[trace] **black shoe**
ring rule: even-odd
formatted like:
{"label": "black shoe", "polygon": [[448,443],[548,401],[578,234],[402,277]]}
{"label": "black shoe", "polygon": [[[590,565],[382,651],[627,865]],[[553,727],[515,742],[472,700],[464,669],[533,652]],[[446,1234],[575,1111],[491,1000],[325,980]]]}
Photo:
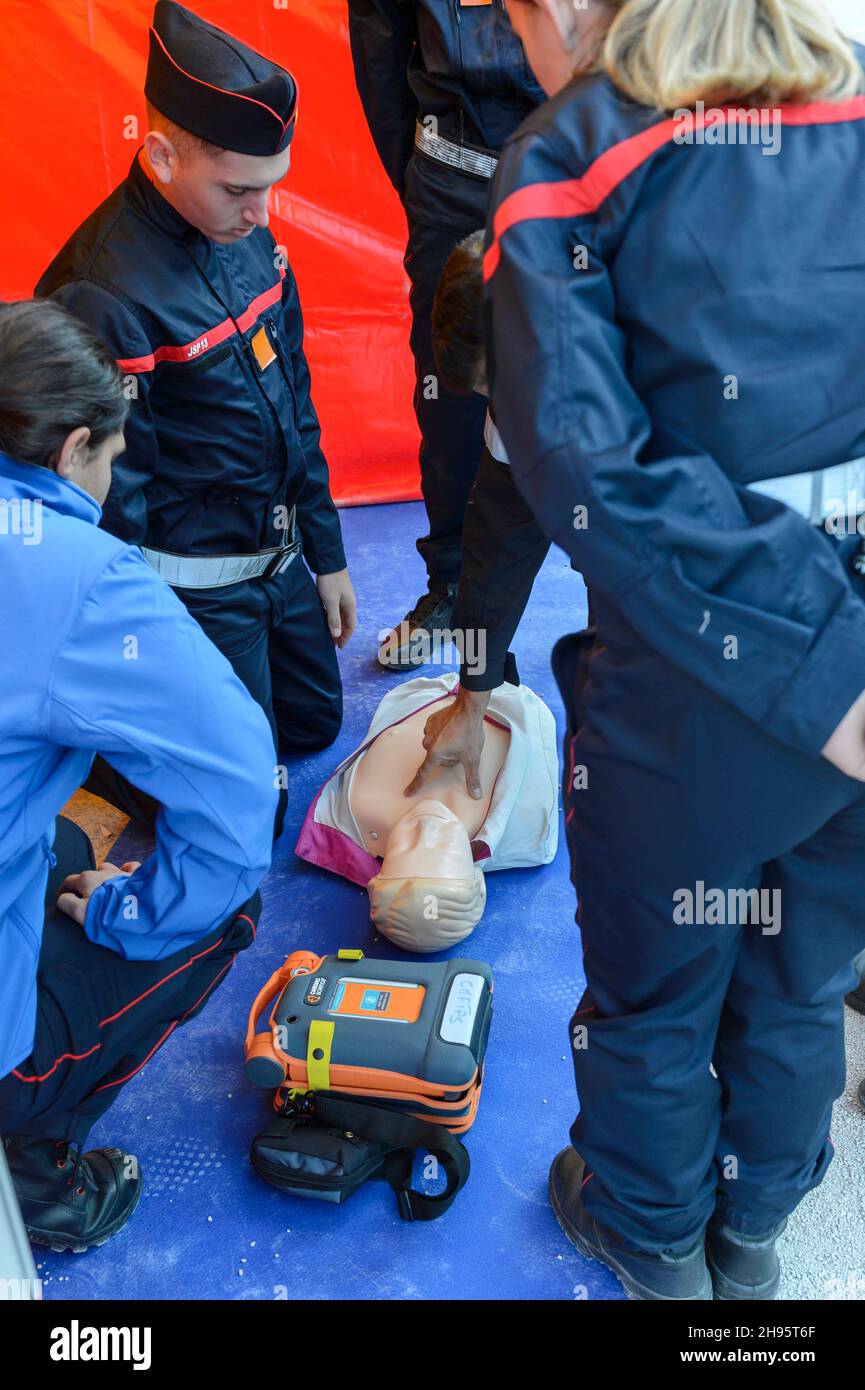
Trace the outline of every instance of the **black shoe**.
{"label": "black shoe", "polygon": [[390,670],[414,669],[429,663],[436,649],[436,634],[450,630],[458,584],[449,584],[443,587],[433,586],[420,598],[399,624],[386,635],[378,649],[378,664]]}
{"label": "black shoe", "polygon": [[732,1229],[716,1219],[709,1223],[706,1234],[706,1255],[713,1282],[715,1299],[724,1301],[743,1300],[774,1300],[780,1281],[780,1266],[774,1244],[786,1227],[786,1218],[762,1236],[751,1236]]}
{"label": "black shoe", "polygon": [[617,1234],[600,1225],[586,1210],[582,1202],[581,1191],[585,1176],[585,1162],[571,1146],[558,1154],[551,1167],[549,1183],[550,1201],[559,1224],[568,1238],[586,1257],[603,1262],[617,1277],[632,1300],[712,1300],[712,1284],[705,1260],[703,1236],[684,1252],[666,1251],[658,1255],[628,1248]]}
{"label": "black shoe", "polygon": [[846,995],[846,1003],[852,1009],[861,1014],[865,1014],[865,979],[863,979],[856,990]]}
{"label": "black shoe", "polygon": [[124,1226],[134,1210],[140,1197],[142,1182],[135,1159],[115,1148],[97,1149],[83,1154],[66,1143],[35,1136],[11,1135],[3,1137],[5,1153],[28,1236],[35,1243],[50,1246],[52,1250],[80,1253],[104,1243]]}
{"label": "black shoe", "polygon": [[858,1088],[858,1098],[861,1105],[865,1110],[865,1079],[863,1079]]}

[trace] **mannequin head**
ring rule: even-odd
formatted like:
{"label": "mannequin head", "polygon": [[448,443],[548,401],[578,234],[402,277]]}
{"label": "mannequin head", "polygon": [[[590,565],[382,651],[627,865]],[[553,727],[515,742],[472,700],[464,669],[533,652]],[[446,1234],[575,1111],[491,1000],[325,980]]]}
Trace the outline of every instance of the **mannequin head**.
{"label": "mannequin head", "polygon": [[467,938],[483,914],[486,894],[483,871],[474,864],[468,835],[462,822],[445,804],[428,798],[414,804],[394,826],[387,840],[380,873],[368,883],[371,918],[383,935],[404,949],[419,952],[441,951]]}

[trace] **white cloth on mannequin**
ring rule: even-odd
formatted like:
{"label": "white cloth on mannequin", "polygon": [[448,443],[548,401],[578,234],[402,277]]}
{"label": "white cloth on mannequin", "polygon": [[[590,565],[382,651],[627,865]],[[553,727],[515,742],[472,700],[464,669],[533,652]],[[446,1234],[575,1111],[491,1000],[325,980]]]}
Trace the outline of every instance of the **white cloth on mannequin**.
{"label": "white cloth on mannequin", "polygon": [[[555,856],[558,837],[559,770],[555,721],[547,705],[529,687],[503,684],[492,692],[486,715],[511,730],[508,752],[493,791],[487,816],[472,843],[474,859],[485,871],[534,866],[550,862]],[[349,794],[353,774],[363,752],[381,732],[426,706],[432,714],[438,702],[452,696],[458,684],[458,673],[450,672],[434,678],[416,677],[393,688],[379,703],[362,744],[338,766],[311,803],[295,849],[299,856],[364,886],[380,869],[380,860],[368,853],[351,810]]]}

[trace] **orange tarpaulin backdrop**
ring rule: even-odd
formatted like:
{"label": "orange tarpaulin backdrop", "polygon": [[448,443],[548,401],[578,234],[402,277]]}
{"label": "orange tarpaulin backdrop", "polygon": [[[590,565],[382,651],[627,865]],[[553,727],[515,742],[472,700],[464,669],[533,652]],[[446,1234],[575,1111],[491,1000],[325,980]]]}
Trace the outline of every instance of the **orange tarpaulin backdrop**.
{"label": "orange tarpaulin backdrop", "polygon": [[[300,287],[313,388],[336,499],[347,504],[418,497],[417,432],[411,407],[413,368],[408,348],[407,280],[401,263],[407,230],[401,206],[379,164],[357,97],[348,42],[346,0],[191,0],[187,7],[292,70],[299,85],[299,116],[288,179],[273,193],[271,226],[277,241],[285,246]],[[28,297],[41,272],[77,225],[124,177],[145,128],[143,90],[151,0],[0,0],[0,179],[5,207],[0,298]]]}

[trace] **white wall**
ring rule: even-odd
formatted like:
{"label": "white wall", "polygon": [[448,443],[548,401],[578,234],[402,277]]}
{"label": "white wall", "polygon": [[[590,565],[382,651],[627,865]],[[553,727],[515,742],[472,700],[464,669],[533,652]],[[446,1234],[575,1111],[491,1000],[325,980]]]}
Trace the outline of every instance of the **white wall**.
{"label": "white wall", "polygon": [[822,0],[841,27],[848,33],[865,42],[865,0]]}

